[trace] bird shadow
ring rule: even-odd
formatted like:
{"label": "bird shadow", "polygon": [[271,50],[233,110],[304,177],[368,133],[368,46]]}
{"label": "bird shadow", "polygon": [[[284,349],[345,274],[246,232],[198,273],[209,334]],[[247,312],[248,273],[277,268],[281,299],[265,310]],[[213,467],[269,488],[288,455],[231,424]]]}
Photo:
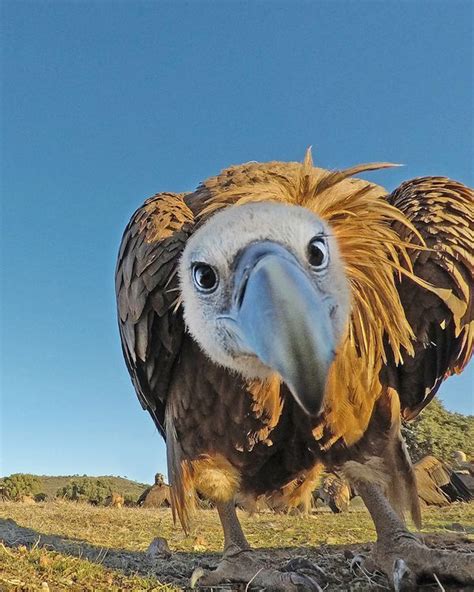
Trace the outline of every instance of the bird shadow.
{"label": "bird shadow", "polygon": [[[201,552],[188,552],[178,551],[165,555],[150,554],[145,551],[133,551],[126,549],[112,548],[95,545],[81,539],[53,534],[46,534],[30,528],[18,525],[13,519],[0,519],[0,541],[7,547],[13,548],[23,546],[30,549],[39,548],[82,559],[128,575],[153,576],[158,578],[161,582],[173,584],[186,589],[193,571],[199,567],[214,569],[221,557],[221,553],[205,551]],[[364,546],[360,545],[342,545],[326,547],[295,547],[261,548],[255,549],[255,557],[268,567],[281,568],[289,561],[303,555],[321,565],[333,569],[347,562],[347,554],[356,549],[360,550]],[[225,585],[216,589],[229,590],[229,586]],[[241,588],[233,586],[232,590]]]}
{"label": "bird shadow", "polygon": [[204,561],[215,564],[219,557],[219,553],[209,553],[203,554],[180,552],[160,555],[150,554],[145,551],[133,551],[126,549],[106,547],[92,544],[84,540],[55,534],[46,534],[33,529],[18,525],[13,519],[0,519],[0,543],[12,548],[24,546],[30,549],[41,548],[92,562],[114,570],[118,570],[128,575],[133,574],[158,577],[161,581],[171,583],[179,583],[190,576],[193,570]]}

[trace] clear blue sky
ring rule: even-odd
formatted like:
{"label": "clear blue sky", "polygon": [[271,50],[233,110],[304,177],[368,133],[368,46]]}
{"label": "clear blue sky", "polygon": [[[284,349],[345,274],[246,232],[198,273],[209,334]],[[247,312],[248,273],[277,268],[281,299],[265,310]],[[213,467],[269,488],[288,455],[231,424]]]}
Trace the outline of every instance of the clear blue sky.
{"label": "clear blue sky", "polygon": [[[311,143],[316,163],[329,169],[377,159],[405,163],[405,167],[369,176],[391,189],[407,178],[429,174],[447,175],[473,185],[473,114],[472,1],[388,2],[297,2],[27,2],[3,1],[2,186],[2,377],[0,475],[18,471],[53,474],[119,474],[149,482],[156,470],[165,470],[164,447],[147,414],[140,409],[124,365],[116,327],[113,279],[116,254],[122,231],[132,211],[148,196],[161,190],[192,190],[199,182],[230,164],[254,160],[300,160]],[[441,392],[448,408],[473,413],[472,366],[460,379],[451,379]]]}

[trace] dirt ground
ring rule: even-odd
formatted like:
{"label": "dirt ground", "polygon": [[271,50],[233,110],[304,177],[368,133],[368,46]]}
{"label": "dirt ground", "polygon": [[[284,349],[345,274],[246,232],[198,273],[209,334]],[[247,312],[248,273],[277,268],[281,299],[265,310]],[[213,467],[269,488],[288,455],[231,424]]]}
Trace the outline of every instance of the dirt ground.
{"label": "dirt ground", "polygon": [[[69,503],[47,503],[27,506],[5,502],[0,504],[0,563],[0,590],[115,590],[156,590],[161,592],[188,589],[190,576],[195,568],[216,566],[222,544],[222,538],[217,517],[212,510],[199,511],[192,535],[187,537],[172,523],[169,510],[95,508],[86,505]],[[388,588],[388,581],[379,574],[371,575],[349,566],[355,553],[368,553],[375,533],[365,510],[358,510],[345,514],[335,515],[320,509],[309,516],[291,516],[266,513],[250,517],[242,513],[241,518],[245,531],[259,558],[265,565],[282,569],[291,558],[303,557],[322,568],[324,574],[319,579],[320,585],[328,591],[380,591]],[[469,552],[474,551],[474,504],[456,504],[447,508],[426,510],[423,538],[431,546]],[[171,551],[170,557],[150,556],[145,550],[156,535],[166,538]],[[246,590],[245,585],[227,584],[213,590]],[[433,580],[423,590],[444,590]],[[444,585],[445,591],[462,590],[458,585]]]}

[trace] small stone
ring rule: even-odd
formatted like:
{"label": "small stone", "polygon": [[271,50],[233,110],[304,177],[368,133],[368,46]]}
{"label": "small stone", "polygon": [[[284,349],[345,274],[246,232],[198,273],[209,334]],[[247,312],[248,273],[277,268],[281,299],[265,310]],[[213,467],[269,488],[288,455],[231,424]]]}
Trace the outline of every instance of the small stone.
{"label": "small stone", "polygon": [[169,548],[168,543],[166,539],[162,537],[157,537],[152,541],[147,550],[146,553],[147,556],[153,558],[164,558],[169,559],[172,554]]}

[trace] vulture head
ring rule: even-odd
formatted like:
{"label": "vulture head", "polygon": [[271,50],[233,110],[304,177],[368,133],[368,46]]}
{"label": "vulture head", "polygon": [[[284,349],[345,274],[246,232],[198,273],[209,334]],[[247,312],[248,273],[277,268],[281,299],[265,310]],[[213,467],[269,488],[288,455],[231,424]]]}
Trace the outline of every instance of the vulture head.
{"label": "vulture head", "polygon": [[286,384],[298,403],[307,414],[316,415],[321,408],[328,371],[347,325],[350,306],[350,292],[337,244],[328,224],[303,207],[266,201],[227,208],[215,214],[195,232],[188,241],[181,257],[179,271],[184,316],[188,331],[212,361],[237,373],[246,379],[267,379],[277,373]]}

